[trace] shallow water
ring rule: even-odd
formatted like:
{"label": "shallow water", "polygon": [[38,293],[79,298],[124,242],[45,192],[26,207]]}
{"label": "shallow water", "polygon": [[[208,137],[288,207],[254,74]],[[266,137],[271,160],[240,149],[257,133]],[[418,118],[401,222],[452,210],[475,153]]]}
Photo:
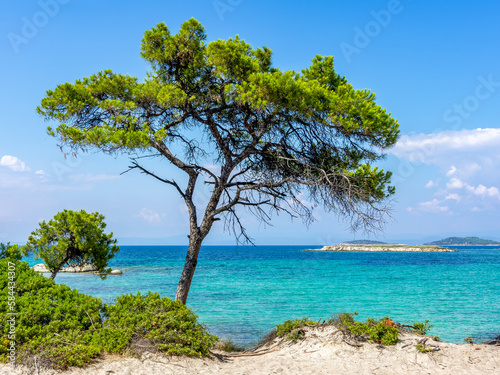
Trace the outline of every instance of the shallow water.
{"label": "shallow water", "polygon": [[[430,333],[446,341],[461,343],[467,335],[485,340],[500,334],[500,247],[460,247],[458,253],[304,252],[305,246],[266,246],[252,247],[208,246],[201,249],[199,262],[188,299],[188,306],[196,310],[200,320],[209,326],[211,332],[244,345],[254,344],[277,324],[289,319],[307,316],[314,320],[327,319],[333,314],[341,312],[359,312],[359,319],[390,317],[399,322],[430,321],[434,326]],[[184,261],[186,246],[122,246],[120,251],[110,263],[110,267],[120,269],[125,273],[120,276],[110,276],[104,281],[92,274],[57,274],[56,281],[103,299],[108,304],[119,294],[154,291],[173,299]]]}

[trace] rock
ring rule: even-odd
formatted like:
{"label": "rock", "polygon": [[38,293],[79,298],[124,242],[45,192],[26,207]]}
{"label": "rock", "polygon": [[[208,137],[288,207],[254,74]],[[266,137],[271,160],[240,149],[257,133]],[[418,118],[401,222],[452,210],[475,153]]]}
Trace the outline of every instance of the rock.
{"label": "rock", "polygon": [[32,268],[34,271],[44,273],[50,273],[50,270],[46,267],[47,266],[43,263],[35,265]]}
{"label": "rock", "polygon": [[94,265],[90,264],[83,264],[85,265],[77,266],[68,266],[62,269],[61,270],[60,272],[79,273],[82,272],[92,272],[97,270],[97,269]]}
{"label": "rock", "polygon": [[391,245],[387,244],[381,245],[370,245],[356,246],[345,244],[339,244],[332,246],[325,246],[320,249],[305,249],[305,251],[354,251],[387,252],[456,252],[456,250],[441,247],[437,246],[414,246],[401,244]]}
{"label": "rock", "polygon": [[97,269],[97,267],[91,264],[86,264],[88,265],[85,265],[81,267],[81,271],[79,272],[89,272],[96,271]]}
{"label": "rock", "polygon": [[485,344],[492,345],[500,346],[500,335],[495,338],[491,340],[486,342]]}
{"label": "rock", "polygon": [[[98,270],[94,265],[90,264],[84,264],[80,266],[72,266],[74,265],[67,266],[58,272],[75,273],[79,273],[94,272]],[[51,273],[44,263],[35,265],[31,268],[37,272],[46,273]],[[120,275],[124,273],[120,270],[113,270],[108,274],[115,275]]]}

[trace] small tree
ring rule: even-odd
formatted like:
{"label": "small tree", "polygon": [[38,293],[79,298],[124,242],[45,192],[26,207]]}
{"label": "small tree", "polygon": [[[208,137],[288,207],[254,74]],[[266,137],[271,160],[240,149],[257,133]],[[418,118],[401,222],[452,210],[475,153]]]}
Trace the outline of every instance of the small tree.
{"label": "small tree", "polygon": [[17,261],[21,260],[23,255],[22,253],[22,249],[17,244],[11,245],[9,241],[5,244],[0,242],[0,259],[9,258]]}
{"label": "small tree", "polygon": [[[205,43],[206,36],[202,25],[192,18],[183,24],[178,34],[172,35],[163,22],[144,33],[141,55],[151,64],[152,70],[144,82],[107,70],[75,82],[60,85],[54,90],[49,90],[38,108],[39,114],[62,123],[55,129],[48,127],[48,133],[59,139],[61,147],[68,147],[72,151],[95,149],[111,154],[120,152],[132,154],[130,169],[137,169],[176,189],[185,202],[189,213],[190,230],[188,252],[175,298],[185,303],[197,263],[200,246],[215,222],[222,216],[239,239],[250,240],[241,222],[238,207],[244,207],[267,223],[272,213],[282,211],[311,220],[311,208],[303,205],[297,197],[301,192],[309,192],[310,200],[350,220],[353,228],[378,229],[387,210],[385,201],[395,190],[389,185],[391,173],[372,167],[372,163],[384,156],[381,151],[395,143],[398,135],[398,122],[375,103],[375,95],[368,90],[356,90],[334,71],[333,57],[315,56],[310,67],[301,72],[281,71],[271,65],[272,51],[266,47],[254,49],[238,37]],[[145,156],[159,156],[185,173],[186,181],[182,183],[156,173],[147,166]],[[201,175],[211,187],[211,194],[205,207],[200,210],[195,204],[193,198]],[[206,166],[210,164],[221,166],[218,173]]]}
{"label": "small tree", "polygon": [[43,221],[39,224],[39,228],[32,232],[25,246],[25,253],[33,251],[36,259],[42,259],[51,272],[51,278],[54,279],[57,273],[66,265],[70,264],[75,265],[92,264],[101,273],[101,277],[105,278],[106,268],[109,261],[120,248],[116,245],[117,240],[112,238],[114,233],[107,234],[103,232],[105,228],[104,216],[96,212],[89,215],[85,210],[78,211],[64,210],[55,215],[53,219],[47,222]]}

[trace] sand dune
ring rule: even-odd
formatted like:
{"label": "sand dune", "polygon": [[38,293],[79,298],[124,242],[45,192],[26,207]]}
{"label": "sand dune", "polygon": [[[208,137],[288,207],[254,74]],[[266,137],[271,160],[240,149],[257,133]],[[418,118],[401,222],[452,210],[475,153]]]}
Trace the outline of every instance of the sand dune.
{"label": "sand dune", "polygon": [[[156,375],[173,374],[177,375],[208,374],[233,375],[281,374],[285,375],[334,374],[438,374],[461,375],[500,374],[500,346],[473,344],[459,345],[434,341],[432,338],[408,334],[401,334],[401,342],[394,346],[383,346],[366,342],[361,343],[347,342],[336,328],[330,326],[304,327],[305,335],[304,340],[294,343],[276,339],[252,353],[235,354],[217,358],[199,359],[168,357],[147,353],[140,359],[115,356],[106,356],[98,359],[85,369],[73,368],[63,374],[70,375]],[[13,369],[5,365],[0,368],[0,374],[24,375],[28,374],[51,375],[58,373],[51,370],[40,370],[21,368]],[[436,351],[429,353],[421,353],[416,350],[416,345],[426,339],[425,346]]]}

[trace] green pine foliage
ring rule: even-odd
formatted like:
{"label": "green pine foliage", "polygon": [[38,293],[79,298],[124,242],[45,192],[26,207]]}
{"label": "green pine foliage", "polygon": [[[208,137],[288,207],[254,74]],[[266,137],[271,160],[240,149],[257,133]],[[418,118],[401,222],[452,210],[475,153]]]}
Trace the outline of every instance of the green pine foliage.
{"label": "green pine foliage", "polygon": [[[17,361],[22,362],[28,361],[36,356],[45,364],[52,367],[63,368],[70,366],[80,366],[87,362],[101,352],[101,347],[93,343],[94,333],[102,327],[100,313],[102,305],[101,300],[81,293],[64,285],[58,285],[52,280],[40,275],[31,269],[27,262],[14,262],[16,266],[15,275],[15,302],[16,322],[15,339],[17,355]],[[7,333],[9,329],[7,318],[8,307],[7,300],[8,292],[7,265],[11,258],[0,259],[0,309],[1,329],[3,334]],[[0,360],[6,361],[8,340],[4,340],[0,344]]]}
{"label": "green pine foliage", "polygon": [[21,247],[17,245],[11,245],[9,241],[5,244],[0,242],[0,259],[9,258],[14,261],[18,261],[22,259],[23,255],[23,252]]}
{"label": "green pine foliage", "polygon": [[119,332],[123,338],[130,340],[134,334],[138,334],[156,343],[159,350],[167,354],[194,356],[208,356],[208,349],[217,342],[217,337],[209,334],[203,325],[197,323],[197,316],[192,311],[179,301],[173,301],[166,297],[161,298],[158,293],[149,292],[144,295],[140,293],[136,295],[128,294],[117,297],[115,304],[104,306],[105,323],[104,323],[106,334]]}
{"label": "green pine foliage", "polygon": [[16,316],[15,331],[16,359],[18,363],[30,363],[35,357],[42,366],[63,369],[72,366],[83,366],[101,353],[125,353],[134,337],[144,337],[159,351],[168,354],[195,356],[206,356],[210,347],[217,341],[217,337],[208,334],[205,327],[197,322],[197,316],[184,305],[154,293],[120,296],[114,305],[103,305],[101,300],[81,293],[62,284],[58,284],[32,270],[27,263],[5,256],[0,262],[0,329],[2,336],[0,340],[0,362],[7,362],[10,341],[8,337],[10,326],[8,321],[9,315],[8,292],[9,288],[8,265],[15,263],[15,310]]}
{"label": "green pine foliage", "polygon": [[47,222],[43,221],[39,223],[39,228],[31,233],[24,248],[25,253],[33,252],[36,259],[42,259],[52,274],[53,279],[61,268],[68,264],[78,264],[89,263],[94,265],[100,273],[101,279],[106,277],[108,263],[120,249],[116,244],[117,240],[113,238],[113,233],[108,234],[104,233],[106,226],[103,215],[97,212],[89,214],[84,210],[77,211],[63,210],[55,215],[53,219]]}
{"label": "green pine foliage", "polygon": [[[131,168],[152,176],[176,189],[187,205],[191,223],[198,223],[195,213],[199,211],[193,199],[200,178],[208,178],[211,193],[199,225],[190,227],[190,250],[175,298],[186,302],[193,275],[199,248],[215,222],[225,216],[228,229],[240,240],[252,242],[240,220],[238,207],[249,207],[259,220],[270,222],[269,212],[284,212],[300,216],[307,222],[313,219],[312,209],[296,198],[298,194],[306,193],[311,202],[350,221],[352,228],[379,229],[389,211],[387,199],[396,192],[391,183],[391,172],[377,168],[376,163],[385,157],[384,150],[396,144],[399,134],[399,124],[386,109],[377,104],[375,94],[367,89],[357,89],[335,70],[333,56],[314,56],[309,67],[300,71],[282,70],[272,65],[272,50],[266,47],[254,47],[239,37],[207,41],[204,25],[192,18],[183,23],[176,34],[162,22],[144,33],[140,54],[151,66],[145,80],[105,70],[71,83],[63,83],[48,91],[37,108],[38,113],[55,124],[47,129],[49,135],[56,138],[63,152],[72,153],[93,150],[112,155],[127,154],[132,158]],[[155,175],[143,155],[153,155],[187,174],[186,184],[179,184],[167,175]],[[207,164],[217,164],[219,171],[215,173],[206,168]]]}

